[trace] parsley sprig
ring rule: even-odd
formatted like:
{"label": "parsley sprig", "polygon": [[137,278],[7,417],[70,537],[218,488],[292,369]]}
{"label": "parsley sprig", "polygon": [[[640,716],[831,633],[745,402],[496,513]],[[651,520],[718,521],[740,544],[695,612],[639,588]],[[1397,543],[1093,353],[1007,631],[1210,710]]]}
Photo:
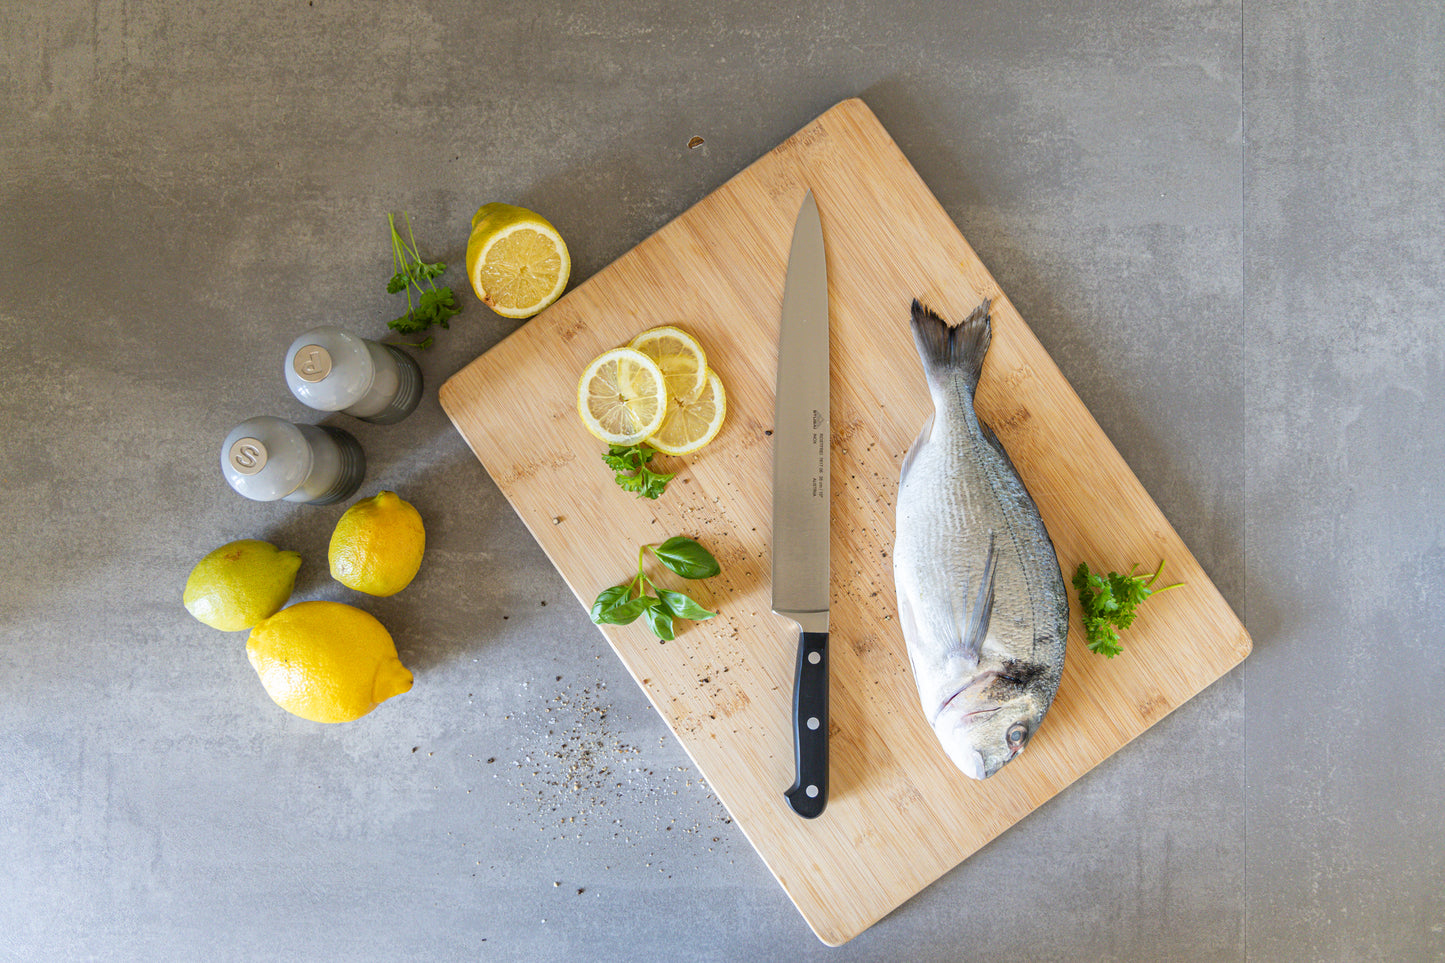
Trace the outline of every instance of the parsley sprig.
{"label": "parsley sprig", "polygon": [[626,625],[645,615],[654,635],[665,641],[675,639],[674,618],[697,621],[712,618],[716,613],[706,609],[684,593],[659,587],[645,574],[644,565],[648,551],[667,569],[686,579],[703,579],[719,574],[721,568],[715,557],[696,541],[683,536],[675,536],[657,545],[645,544],[639,548],[637,574],[631,581],[603,590],[594,602],[590,615],[594,623]]}
{"label": "parsley sprig", "polygon": [[[447,286],[437,287],[433,281],[445,271],[447,265],[443,262],[427,263],[420,255],[408,215],[403,213],[408,238],[403,239],[399,233],[392,214],[388,214],[391,236],[394,272],[387,285],[388,293],[407,293],[407,312],[388,323],[388,327],[400,334],[408,335],[421,333],[436,325],[449,329],[449,318],[459,313],[452,290]],[[426,348],[433,344],[434,337],[429,336],[411,347]],[[414,289],[417,301],[412,301]]]}
{"label": "parsley sprig", "polygon": [[661,473],[650,470],[648,466],[651,459],[657,452],[646,444],[631,445],[611,445],[602,458],[609,468],[613,469],[616,483],[625,491],[636,493],[640,497],[656,500],[676,473]]}
{"label": "parsley sprig", "polygon": [[1090,572],[1087,563],[1081,562],[1072,580],[1081,602],[1087,645],[1092,652],[1112,658],[1122,652],[1119,631],[1127,629],[1135,619],[1138,606],[1151,596],[1184,584],[1178,583],[1157,589],[1153,587],[1161,575],[1165,562],[1161,559],[1158,567],[1150,577],[1135,574],[1136,564],[1124,575],[1112,571],[1106,576]]}

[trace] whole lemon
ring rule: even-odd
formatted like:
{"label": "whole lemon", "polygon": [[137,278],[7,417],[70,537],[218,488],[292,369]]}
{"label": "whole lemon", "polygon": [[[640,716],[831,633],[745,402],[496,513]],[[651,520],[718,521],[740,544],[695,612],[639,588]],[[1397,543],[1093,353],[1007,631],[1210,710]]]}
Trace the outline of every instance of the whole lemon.
{"label": "whole lemon", "polygon": [[371,498],[363,500],[350,507],[338,521],[330,541],[329,556],[330,573],[335,580],[352,589],[375,596],[391,596],[406,588],[418,572],[425,548],[425,531],[420,515],[414,507],[392,491],[382,491]]}
{"label": "whole lemon", "polygon": [[302,557],[294,551],[283,551],[265,541],[247,539],[230,542],[207,554],[192,570],[184,587],[183,602],[187,610],[204,624],[223,631],[238,631],[250,628],[280,610],[292,594]]}
{"label": "whole lemon", "polygon": [[400,662],[392,637],[378,619],[353,606],[331,601],[310,601],[291,606],[254,626],[247,643],[247,655],[269,696],[282,708],[309,721],[337,723],[359,719],[382,702],[411,688],[414,676]]}

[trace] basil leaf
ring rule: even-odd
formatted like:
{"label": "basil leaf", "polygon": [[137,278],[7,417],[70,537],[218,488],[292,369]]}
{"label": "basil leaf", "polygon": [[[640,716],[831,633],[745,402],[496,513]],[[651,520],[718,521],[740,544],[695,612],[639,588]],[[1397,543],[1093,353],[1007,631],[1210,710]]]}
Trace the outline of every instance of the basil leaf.
{"label": "basil leaf", "polygon": [[659,588],[657,592],[663,606],[675,617],[698,621],[711,618],[716,614],[704,608],[684,593]]}
{"label": "basil leaf", "polygon": [[627,625],[634,621],[644,612],[655,608],[659,604],[655,598],[648,596],[641,596],[605,609],[599,614],[594,614],[594,622],[605,624]]}
{"label": "basil leaf", "polygon": [[648,608],[648,617],[653,634],[664,641],[674,639],[673,619],[664,606],[658,605]]}
{"label": "basil leaf", "polygon": [[649,597],[640,597],[623,604],[605,613],[602,620],[603,624],[627,625],[636,620],[643,612],[651,609]]}
{"label": "basil leaf", "polygon": [[652,548],[653,553],[663,565],[676,574],[688,579],[700,579],[717,575],[720,571],[720,566],[714,556],[694,540],[681,536],[675,536]]}
{"label": "basil leaf", "polygon": [[630,591],[630,585],[619,585],[603,590],[597,597],[591,610],[592,622],[601,624],[605,614],[626,601]]}

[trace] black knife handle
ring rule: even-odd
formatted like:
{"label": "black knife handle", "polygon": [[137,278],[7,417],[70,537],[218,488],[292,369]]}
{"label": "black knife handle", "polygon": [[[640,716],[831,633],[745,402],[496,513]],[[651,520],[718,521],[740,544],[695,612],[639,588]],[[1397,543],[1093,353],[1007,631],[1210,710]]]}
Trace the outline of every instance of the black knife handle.
{"label": "black knife handle", "polygon": [[828,717],[829,683],[827,651],[828,633],[801,632],[795,681],[793,718],[796,772],[796,783],[785,792],[789,805],[800,816],[811,819],[823,813],[827,801],[829,760],[829,721]]}

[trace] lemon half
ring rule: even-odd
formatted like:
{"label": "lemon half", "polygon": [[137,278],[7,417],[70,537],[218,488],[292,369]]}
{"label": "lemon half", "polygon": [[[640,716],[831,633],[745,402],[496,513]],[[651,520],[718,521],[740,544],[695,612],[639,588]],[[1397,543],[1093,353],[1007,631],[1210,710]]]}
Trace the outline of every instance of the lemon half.
{"label": "lemon half", "polygon": [[579,380],[577,402],[579,415],[591,434],[608,444],[629,445],[642,441],[659,429],[667,412],[668,404],[664,374],[655,361],[633,348],[616,348],[603,353],[590,363]]}
{"label": "lemon half", "polygon": [[491,203],[481,207],[474,216],[466,254],[467,273],[477,296],[499,315],[512,318],[529,318],[554,302],[564,292],[570,273],[570,256],[565,243],[554,227],[538,214],[524,208],[502,203]]}

